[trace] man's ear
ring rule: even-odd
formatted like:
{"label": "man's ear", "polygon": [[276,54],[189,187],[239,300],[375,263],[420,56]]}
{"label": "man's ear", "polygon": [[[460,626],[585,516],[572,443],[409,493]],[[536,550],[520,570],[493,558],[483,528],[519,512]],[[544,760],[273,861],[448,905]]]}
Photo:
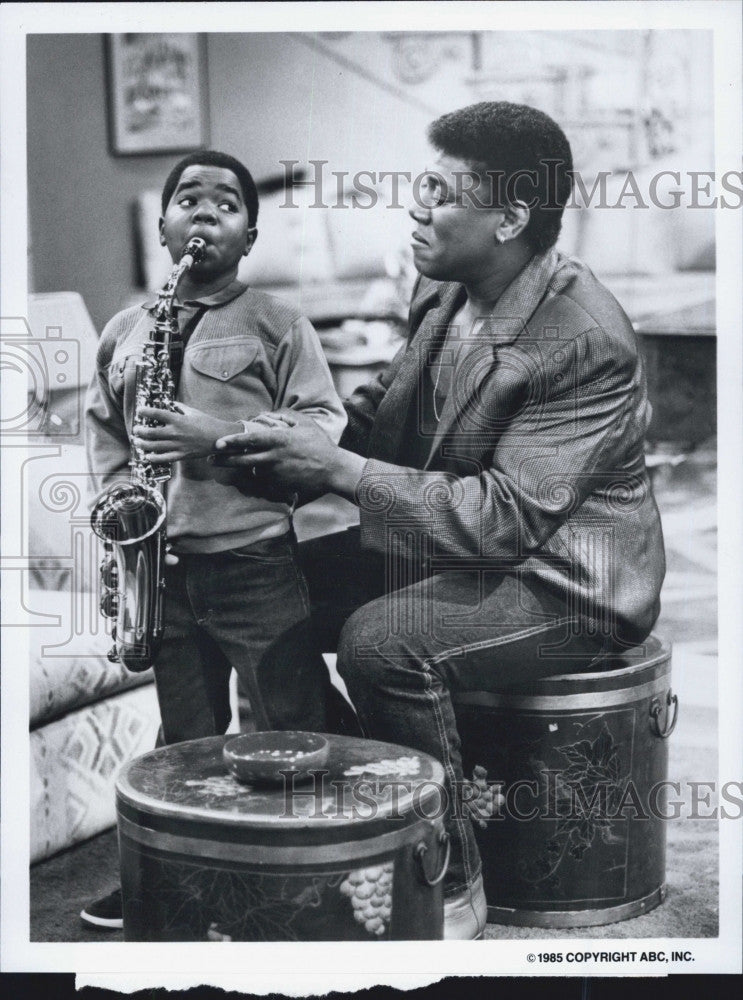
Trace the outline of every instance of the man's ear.
{"label": "man's ear", "polygon": [[159,241],[162,246],[166,246],[166,242],[164,234],[164,218],[160,216],[158,225],[159,227]]}
{"label": "man's ear", "polygon": [[258,230],[256,227],[252,227],[247,231],[246,247],[243,252],[243,256],[247,256],[252,248],[257,238],[258,234]]}
{"label": "man's ear", "polygon": [[524,201],[515,201],[506,205],[503,211],[503,217],[498,225],[496,233],[496,240],[500,243],[505,243],[514,240],[526,229],[530,219],[530,209]]}

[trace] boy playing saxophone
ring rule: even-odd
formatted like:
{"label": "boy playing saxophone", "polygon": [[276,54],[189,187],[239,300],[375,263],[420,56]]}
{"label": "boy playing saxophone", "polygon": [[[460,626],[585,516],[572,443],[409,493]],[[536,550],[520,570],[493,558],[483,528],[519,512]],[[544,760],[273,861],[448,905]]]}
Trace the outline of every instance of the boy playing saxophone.
{"label": "boy playing saxophone", "polygon": [[[269,499],[250,469],[225,469],[207,462],[218,438],[243,431],[243,421],[272,409],[287,408],[310,415],[336,443],[347,420],[315,332],[308,320],[288,305],[237,280],[238,264],[250,251],[257,236],[258,195],[250,172],[231,155],[201,150],[182,159],[169,174],[163,189],[160,240],[177,263],[190,239],[198,237],[206,243],[205,255],[181,279],[173,310],[181,340],[171,345],[177,412],[145,407],[139,414],[157,426],[133,425],[136,368],[153,324],[153,302],[122,311],[108,323],[101,337],[86,406],[88,459],[99,490],[128,479],[132,442],[148,462],[173,464],[167,487],[167,535],[178,564],[165,566],[165,632],[154,670],[162,723],[160,741],[170,743],[224,733],[230,723],[229,676],[234,667],[249,697],[258,729],[330,729],[326,712],[327,675],[318,676],[306,652],[309,645],[309,606],[305,581],[297,563],[291,504]],[[121,927],[120,898],[84,909],[83,920],[98,927]]]}

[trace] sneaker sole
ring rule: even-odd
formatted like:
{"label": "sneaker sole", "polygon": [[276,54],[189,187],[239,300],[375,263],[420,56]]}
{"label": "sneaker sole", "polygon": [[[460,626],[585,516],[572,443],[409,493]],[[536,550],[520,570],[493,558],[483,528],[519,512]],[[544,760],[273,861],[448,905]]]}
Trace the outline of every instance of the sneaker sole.
{"label": "sneaker sole", "polygon": [[105,918],[92,915],[83,910],[79,915],[83,923],[97,929],[114,930],[119,929],[123,929],[123,918]]}

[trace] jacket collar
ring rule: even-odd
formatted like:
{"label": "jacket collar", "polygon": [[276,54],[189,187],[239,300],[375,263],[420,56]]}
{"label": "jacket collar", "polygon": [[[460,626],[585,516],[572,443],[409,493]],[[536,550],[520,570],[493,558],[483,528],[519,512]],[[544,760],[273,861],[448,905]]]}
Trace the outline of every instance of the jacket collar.
{"label": "jacket collar", "polygon": [[[495,304],[486,322],[489,333],[497,346],[513,343],[525,330],[528,322],[540,303],[558,266],[561,255],[553,248],[544,253],[534,255],[503,292]],[[456,284],[454,288],[462,288]]]}
{"label": "jacket collar", "polygon": [[432,360],[433,353],[444,339],[451,318],[463,302],[465,296],[464,287],[456,283],[429,282],[425,278],[415,287],[410,312],[410,329],[412,334],[409,344],[390,385],[378,408],[369,445],[369,453],[379,459],[395,462],[405,453],[404,438],[409,429],[409,415],[416,401],[418,386]]}
{"label": "jacket collar", "polygon": [[[553,248],[545,253],[535,255],[503,292],[490,314],[472,336],[464,338],[457,350],[457,365],[459,372],[478,370],[478,378],[458,382],[456,390],[450,391],[443,408],[438,427],[433,439],[426,467],[430,463],[444,437],[448,434],[469,402],[478,393],[480,384],[496,363],[497,350],[516,341],[528,327],[528,323],[542,300],[559,264],[560,254]],[[455,291],[463,290],[461,285],[445,285],[440,294],[440,305],[436,312],[438,322],[448,326],[463,300]],[[475,351],[489,355],[492,363],[467,364],[468,359]]]}

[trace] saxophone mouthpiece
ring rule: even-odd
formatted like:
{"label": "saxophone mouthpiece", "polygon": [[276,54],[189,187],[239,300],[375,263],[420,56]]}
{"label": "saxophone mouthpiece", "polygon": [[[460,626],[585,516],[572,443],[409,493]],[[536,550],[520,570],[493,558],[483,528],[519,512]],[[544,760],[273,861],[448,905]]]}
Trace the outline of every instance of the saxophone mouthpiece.
{"label": "saxophone mouthpiece", "polygon": [[[205,257],[206,251],[206,243],[201,237],[193,237],[189,241],[184,250],[181,260],[182,263],[187,263],[190,268],[193,264],[198,263]],[[187,258],[191,258],[189,264]]]}

